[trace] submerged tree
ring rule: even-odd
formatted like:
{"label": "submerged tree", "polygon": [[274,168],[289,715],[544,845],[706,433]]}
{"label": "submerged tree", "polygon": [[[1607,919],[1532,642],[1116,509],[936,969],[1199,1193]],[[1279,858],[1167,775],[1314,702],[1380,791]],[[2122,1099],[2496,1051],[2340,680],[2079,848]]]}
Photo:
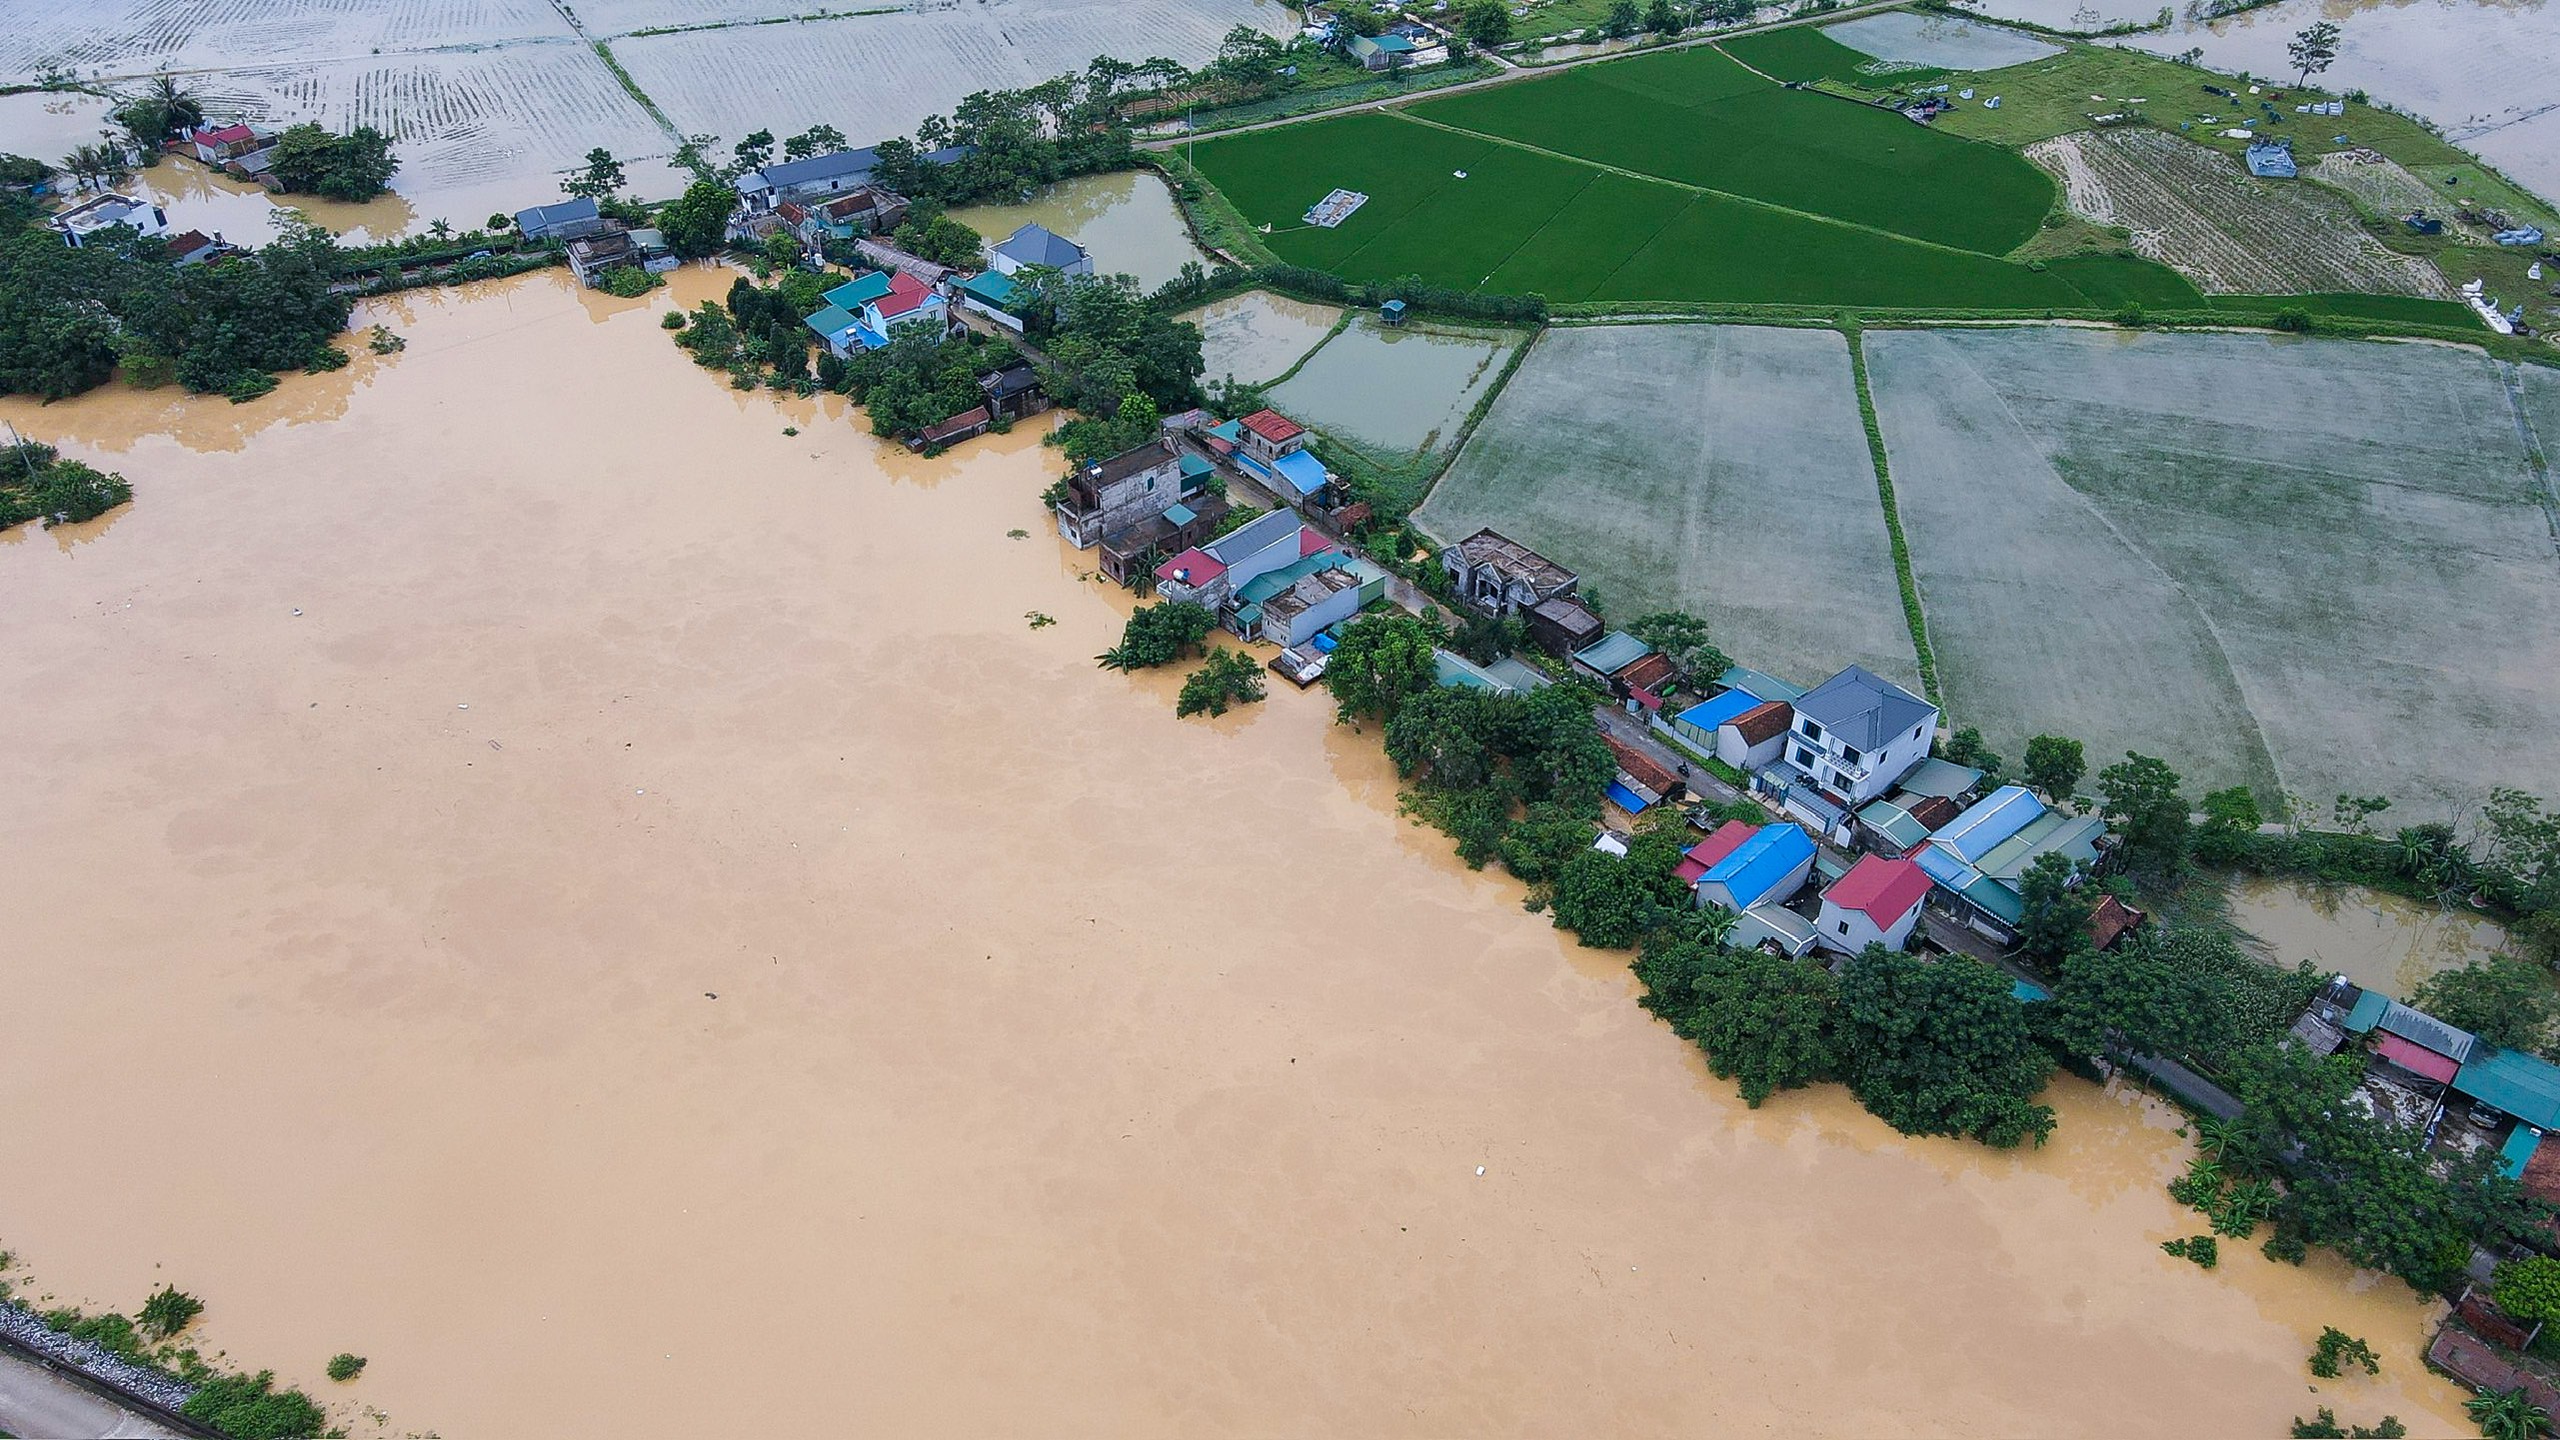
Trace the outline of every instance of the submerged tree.
{"label": "submerged tree", "polygon": [[2313,23],[2296,33],[2288,43],[2288,55],[2298,74],[2297,84],[2305,84],[2312,75],[2325,72],[2334,62],[2339,52],[2341,28],[2335,21],[2322,20]]}

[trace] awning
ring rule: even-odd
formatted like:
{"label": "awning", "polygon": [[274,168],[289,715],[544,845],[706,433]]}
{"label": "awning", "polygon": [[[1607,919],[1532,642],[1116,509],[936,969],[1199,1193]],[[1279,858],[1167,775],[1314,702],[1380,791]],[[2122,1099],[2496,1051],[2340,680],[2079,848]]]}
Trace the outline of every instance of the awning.
{"label": "awning", "polygon": [[2383,1058],[2413,1073],[2432,1080],[2450,1083],[2460,1068],[2459,1063],[2396,1035],[2383,1034],[2375,1043],[2375,1052]]}

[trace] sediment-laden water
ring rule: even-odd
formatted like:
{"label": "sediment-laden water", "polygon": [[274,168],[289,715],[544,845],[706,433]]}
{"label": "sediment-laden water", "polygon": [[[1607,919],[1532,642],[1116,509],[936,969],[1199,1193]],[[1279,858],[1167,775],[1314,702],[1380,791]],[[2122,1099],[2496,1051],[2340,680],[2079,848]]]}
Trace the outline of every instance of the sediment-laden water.
{"label": "sediment-laden water", "polygon": [[[2394,1281],[2273,1265],[2240,1246],[2210,1275],[2156,1249],[2203,1226],[2161,1192],[2188,1152],[2157,1104],[2058,1080],[2056,1141],[2026,1155],[1894,1136],[1833,1088],[1746,1109],[1638,1005],[1621,956],[1582,952],[1400,817],[1377,744],[1294,691],[1208,724],[1172,718],[1173,674],[1128,679],[1093,668],[1129,603],[1042,530],[1036,495],[1058,467],[1030,426],[929,463],[880,448],[836,401],[778,403],[687,364],[653,313],[728,284],[699,269],[654,301],[600,300],[550,274],[368,307],[410,344],[244,406],[120,390],[0,417],[134,479],[139,499],[100,523],[0,541],[0,841],[14,897],[0,954],[0,1236],[56,1294],[129,1307],[167,1280],[209,1302],[203,1344],[412,1429],[459,1437],[839,1433],[1013,1435],[2272,1435],[2319,1403],[2441,1434],[2460,1428],[2459,1395],[2418,1364],[2427,1310]],[[2384,1376],[2309,1387],[2303,1358],[2324,1324],[2376,1342]],[[337,1350],[371,1357],[352,1387],[319,1378]]]}
{"label": "sediment-laden water", "polygon": [[968,207],[952,212],[953,217],[977,230],[991,244],[1005,239],[1025,224],[1036,223],[1087,247],[1098,274],[1130,274],[1143,290],[1152,290],[1177,277],[1186,263],[1210,264],[1209,257],[1194,244],[1164,180],[1149,172],[1123,172],[1074,178],[1045,187],[1025,203]]}

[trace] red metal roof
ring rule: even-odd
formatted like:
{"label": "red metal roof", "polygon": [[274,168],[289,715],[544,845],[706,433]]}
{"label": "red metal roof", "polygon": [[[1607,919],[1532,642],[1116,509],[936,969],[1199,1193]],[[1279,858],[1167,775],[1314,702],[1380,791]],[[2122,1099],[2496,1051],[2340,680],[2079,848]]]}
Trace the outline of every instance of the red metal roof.
{"label": "red metal roof", "polygon": [[2374,1047],[2376,1054],[2424,1078],[2450,1083],[2461,1067],[2455,1060],[2438,1054],[2400,1036],[2384,1033],[2377,1036]]}
{"label": "red metal roof", "polygon": [[1825,901],[1847,910],[1863,912],[1881,928],[1889,928],[1922,903],[1932,882],[1917,864],[1907,859],[1888,859],[1872,854],[1861,857],[1823,896]]}
{"label": "red metal roof", "polygon": [[1193,547],[1160,564],[1154,572],[1158,579],[1170,581],[1175,579],[1177,571],[1187,572],[1179,583],[1195,587],[1211,582],[1226,573],[1226,566],[1201,548]]}
{"label": "red metal roof", "polygon": [[884,320],[910,313],[926,302],[932,294],[923,284],[901,270],[890,275],[890,294],[870,303]]}
{"label": "red metal roof", "polygon": [[1246,428],[1273,444],[1284,443],[1303,434],[1303,427],[1272,410],[1264,409],[1243,417],[1240,423]]}
{"label": "red metal roof", "polygon": [[200,142],[215,145],[224,145],[253,138],[254,133],[249,126],[243,123],[234,124],[212,128],[199,127],[194,133],[194,138]]}
{"label": "red metal roof", "polygon": [[1332,542],[1311,526],[1300,529],[1300,559],[1329,551],[1335,548]]}
{"label": "red metal roof", "polygon": [[1728,820],[1703,841],[1684,852],[1684,858],[1674,873],[1684,884],[1692,884],[1717,863],[1728,856],[1758,831],[1756,827],[1741,820]]}

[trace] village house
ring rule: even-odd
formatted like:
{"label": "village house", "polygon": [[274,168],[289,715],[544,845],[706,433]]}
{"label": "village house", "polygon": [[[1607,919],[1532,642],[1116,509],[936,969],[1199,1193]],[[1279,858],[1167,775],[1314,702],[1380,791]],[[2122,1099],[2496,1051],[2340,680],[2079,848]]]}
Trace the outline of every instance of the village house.
{"label": "village house", "polygon": [[1795,719],[1792,707],[1785,701],[1767,701],[1717,724],[1714,758],[1747,774],[1776,762]]}
{"label": "village house", "polygon": [[70,248],[80,248],[92,237],[122,226],[145,238],[166,235],[170,226],[164,209],[118,193],[97,195],[54,214],[48,222]]}
{"label": "village house", "polygon": [[530,208],[515,214],[515,228],[524,239],[534,241],[565,241],[595,234],[605,229],[608,223],[602,216],[596,201],[588,198],[579,198]]}
{"label": "village house", "polygon": [[1758,826],[1702,871],[1694,885],[1698,905],[1743,913],[1764,905],[1783,905],[1801,889],[1812,871],[1817,850],[1812,838],[1802,827],[1785,821]]}
{"label": "village house", "polygon": [[894,230],[905,218],[910,204],[901,196],[866,184],[845,194],[803,205],[797,202],[783,202],[774,207],[807,246],[823,247],[829,241],[847,241]]}
{"label": "village house", "polygon": [[266,148],[273,143],[273,135],[247,123],[235,122],[218,126],[200,125],[189,130],[180,144],[200,162],[217,167]]}
{"label": "village house", "polygon": [[1856,810],[1853,827],[1855,841],[1864,848],[1892,857],[1907,854],[1955,819],[1964,808],[1962,802],[1983,779],[1981,771],[1932,756],[1911,767],[1891,794]]}
{"label": "village house", "polygon": [[607,272],[617,268],[635,268],[656,274],[675,268],[679,262],[665,242],[661,233],[654,229],[627,229],[618,222],[607,222],[603,228],[567,242],[566,253],[570,269],[581,284],[591,289],[600,286]]}
{"label": "village house", "polygon": [[1201,604],[1224,617],[1241,586],[1330,546],[1321,534],[1307,528],[1293,512],[1277,511],[1259,517],[1224,536],[1187,548],[1156,567],[1159,596],[1166,600]]}
{"label": "village house", "polygon": [[1084,247],[1035,223],[1022,225],[1007,239],[991,247],[990,268],[1001,275],[1010,276],[1027,267],[1040,266],[1056,270],[1066,275],[1090,275],[1094,273],[1094,262]]}
{"label": "village house", "polygon": [[1162,438],[1081,467],[1065,479],[1063,496],[1054,508],[1059,535],[1080,550],[1093,548],[1113,533],[1124,531],[1180,502],[1182,497],[1179,455],[1171,441]]}
{"label": "village house", "polygon": [[2110,949],[2125,935],[2139,928],[2147,918],[2146,912],[2127,905],[2112,894],[2104,894],[2091,912],[2087,928],[2091,950],[2102,952]]}
{"label": "village house", "polygon": [[[1237,587],[1229,628],[1241,638],[1292,647],[1311,644],[1320,633],[1357,615],[1368,604],[1384,597],[1385,574],[1329,544]],[[1303,530],[1302,541],[1323,539],[1314,530]]]}
{"label": "village house", "polygon": [[1870,943],[1896,950],[1904,949],[1931,887],[1931,878],[1910,860],[1864,855],[1824,892],[1816,922],[1818,944],[1844,954],[1858,954]]}
{"label": "village house", "polygon": [[1624,632],[1611,632],[1598,641],[1571,656],[1572,671],[1598,683],[1613,698],[1630,701],[1647,712],[1660,710],[1661,696],[1675,675],[1674,662],[1637,638]]}
{"label": "village house", "polygon": [[1395,26],[1375,36],[1353,36],[1346,47],[1350,59],[1369,71],[1383,71],[1394,67],[1415,68],[1444,63],[1448,58],[1447,43],[1439,36],[1423,26],[1408,23]]}
{"label": "village house", "polygon": [[1852,808],[1888,792],[1906,771],[1926,758],[1939,711],[1927,702],[1862,667],[1850,666],[1793,702],[1794,726],[1781,758],[1831,797]]}
{"label": "village house", "polygon": [[1910,856],[1934,881],[1943,907],[1969,927],[2005,942],[2016,940],[2024,912],[2022,878],[2043,854],[2061,854],[2078,866],[2095,868],[2102,856],[2107,833],[2102,818],[2050,811],[2025,787],[2011,785],[1994,790],[1916,848]]}
{"label": "village house", "polygon": [[956,298],[963,309],[982,315],[1000,326],[1018,333],[1026,328],[1021,314],[1024,304],[1023,292],[1007,275],[990,270],[966,278],[956,288]]}
{"label": "village house", "polygon": [[1275,411],[1266,409],[1212,427],[1202,436],[1209,449],[1234,462],[1245,473],[1294,506],[1321,499],[1333,477],[1307,447],[1307,435],[1302,426]]}
{"label": "village house", "polygon": [[1608,799],[1630,815],[1638,815],[1655,805],[1678,800],[1686,791],[1685,780],[1653,759],[1638,747],[1604,730],[1602,739],[1617,763],[1617,772],[1604,791]]}
{"label": "village house", "polygon": [[1040,386],[1036,373],[1030,365],[1018,362],[979,378],[979,386],[991,415],[1009,422],[1021,420],[1049,409],[1051,401]]}
{"label": "village house", "polygon": [[1499,618],[1530,611],[1554,597],[1572,595],[1579,581],[1575,573],[1487,527],[1440,552],[1439,557],[1462,603]]}
{"label": "village house", "polygon": [[202,264],[236,252],[237,248],[226,243],[218,232],[210,238],[194,229],[166,237],[166,253],[173,264],[179,266]]}
{"label": "village house", "polygon": [[884,348],[896,330],[911,325],[947,323],[947,308],[941,294],[907,273],[872,271],[855,277],[823,293],[824,307],[802,321],[840,359],[862,350]]}
{"label": "village house", "polygon": [[984,433],[990,428],[991,416],[984,406],[969,409],[910,435],[905,442],[911,450],[921,453],[941,449]]}
{"label": "village house", "polygon": [[1601,617],[1570,595],[1555,595],[1527,609],[1524,618],[1531,640],[1552,655],[1563,658],[1597,641],[1606,630]]}

